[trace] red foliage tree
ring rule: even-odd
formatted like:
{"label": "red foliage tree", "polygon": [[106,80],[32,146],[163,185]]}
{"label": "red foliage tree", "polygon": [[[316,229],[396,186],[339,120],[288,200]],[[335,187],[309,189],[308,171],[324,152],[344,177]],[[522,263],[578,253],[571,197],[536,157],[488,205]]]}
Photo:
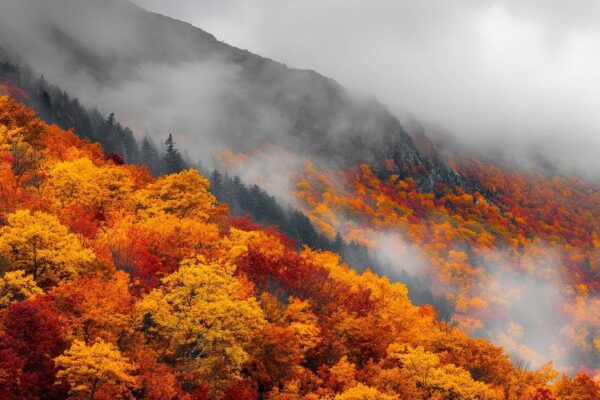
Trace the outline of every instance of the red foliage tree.
{"label": "red foliage tree", "polygon": [[41,300],[18,302],[8,308],[5,320],[5,331],[0,340],[0,371],[6,371],[0,377],[0,399],[61,399],[66,397],[66,386],[55,384],[56,369],[53,358],[61,354],[66,348],[66,343],[62,337],[56,315],[45,307]]}

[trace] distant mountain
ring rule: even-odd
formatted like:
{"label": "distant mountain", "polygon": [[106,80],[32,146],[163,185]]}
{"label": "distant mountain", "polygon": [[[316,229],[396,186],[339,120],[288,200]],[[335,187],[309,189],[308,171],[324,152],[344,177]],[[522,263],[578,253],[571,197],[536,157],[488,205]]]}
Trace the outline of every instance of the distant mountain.
{"label": "distant mountain", "polygon": [[[176,129],[191,157],[205,157],[214,154],[214,147],[219,146],[236,151],[247,151],[268,143],[330,165],[353,166],[365,162],[382,171],[386,171],[385,160],[393,160],[398,176],[413,174],[422,190],[431,190],[436,182],[463,184],[461,177],[435,153],[421,151],[394,115],[376,100],[358,98],[334,81],[313,71],[293,69],[282,64],[223,43],[210,34],[189,24],[146,11],[125,0],[92,0],[86,1],[62,0],[7,0],[0,18],[0,38],[15,49],[33,67],[88,104],[99,104],[105,111],[116,112],[126,124],[140,130]],[[134,108],[133,104],[147,101],[148,92],[164,92],[164,104],[158,99],[153,104]]]}

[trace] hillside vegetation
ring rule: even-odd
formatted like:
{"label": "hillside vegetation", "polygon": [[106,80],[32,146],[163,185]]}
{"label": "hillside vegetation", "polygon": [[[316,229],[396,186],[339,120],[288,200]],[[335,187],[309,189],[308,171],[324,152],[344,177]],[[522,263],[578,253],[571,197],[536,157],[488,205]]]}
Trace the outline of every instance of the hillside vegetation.
{"label": "hillside vegetation", "polygon": [[415,307],[408,299],[406,287],[366,271],[361,275],[346,267],[335,253],[308,250],[297,251],[294,244],[274,230],[264,229],[229,214],[226,204],[218,204],[209,191],[209,181],[192,169],[155,179],[145,167],[126,165],[114,157],[106,157],[99,145],[77,138],[73,132],[45,124],[30,110],[6,95],[0,96],[0,399],[121,398],[170,399],[600,399],[600,387],[583,372],[572,378],[558,377],[549,364],[531,372],[511,364],[503,350],[482,339],[474,339],[438,320],[430,306]]}
{"label": "hillside vegetation", "polygon": [[[428,277],[434,294],[445,297],[452,310],[450,320],[464,331],[488,337],[505,346],[510,353],[538,365],[549,359],[555,360],[563,370],[597,369],[600,358],[600,297],[600,219],[600,191],[589,183],[575,177],[547,176],[539,172],[505,168],[471,157],[464,157],[451,163],[472,186],[472,190],[438,183],[432,192],[421,192],[414,178],[397,176],[391,159],[389,171],[377,171],[367,164],[343,171],[326,170],[308,163],[302,175],[296,177],[296,194],[302,210],[319,230],[332,236],[340,231],[345,239],[382,251],[382,242],[396,251],[399,265],[420,276]],[[403,247],[412,251],[412,257],[402,257]]]}

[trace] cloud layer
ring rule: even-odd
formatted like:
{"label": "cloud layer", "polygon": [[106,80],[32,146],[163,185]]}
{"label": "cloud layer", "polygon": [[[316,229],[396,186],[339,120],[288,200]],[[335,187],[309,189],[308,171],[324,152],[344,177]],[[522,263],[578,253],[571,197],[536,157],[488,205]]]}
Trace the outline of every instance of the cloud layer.
{"label": "cloud layer", "polygon": [[411,112],[421,119],[441,126],[464,139],[464,143],[485,147],[496,146],[517,157],[528,157],[532,150],[565,167],[578,167],[591,175],[600,175],[600,167],[596,160],[600,145],[600,91],[596,90],[600,83],[600,3],[591,0],[557,1],[511,1],[473,0],[443,1],[376,0],[367,2],[358,0],[294,0],[283,2],[260,0],[219,0],[166,2],[157,0],[135,0],[141,6],[192,22],[228,42],[297,67],[314,69],[336,79],[349,88],[376,95],[396,112]]}

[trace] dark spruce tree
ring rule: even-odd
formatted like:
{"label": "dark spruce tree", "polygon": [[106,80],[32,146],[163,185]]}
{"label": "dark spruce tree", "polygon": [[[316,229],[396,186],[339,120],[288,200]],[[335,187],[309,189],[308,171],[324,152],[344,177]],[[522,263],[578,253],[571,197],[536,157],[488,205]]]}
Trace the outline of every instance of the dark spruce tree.
{"label": "dark spruce tree", "polygon": [[164,173],[169,174],[181,172],[185,168],[185,163],[179,151],[175,146],[175,142],[171,133],[170,134],[165,142],[166,150],[164,157]]}
{"label": "dark spruce tree", "polygon": [[146,137],[142,140],[141,149],[141,159],[143,162],[149,169],[153,176],[159,176],[162,172],[163,169],[162,162],[159,152],[151,138]]}
{"label": "dark spruce tree", "polygon": [[341,254],[344,249],[345,249],[346,245],[346,244],[341,235],[340,232],[337,232],[334,240],[332,244],[332,251],[336,252]]}

